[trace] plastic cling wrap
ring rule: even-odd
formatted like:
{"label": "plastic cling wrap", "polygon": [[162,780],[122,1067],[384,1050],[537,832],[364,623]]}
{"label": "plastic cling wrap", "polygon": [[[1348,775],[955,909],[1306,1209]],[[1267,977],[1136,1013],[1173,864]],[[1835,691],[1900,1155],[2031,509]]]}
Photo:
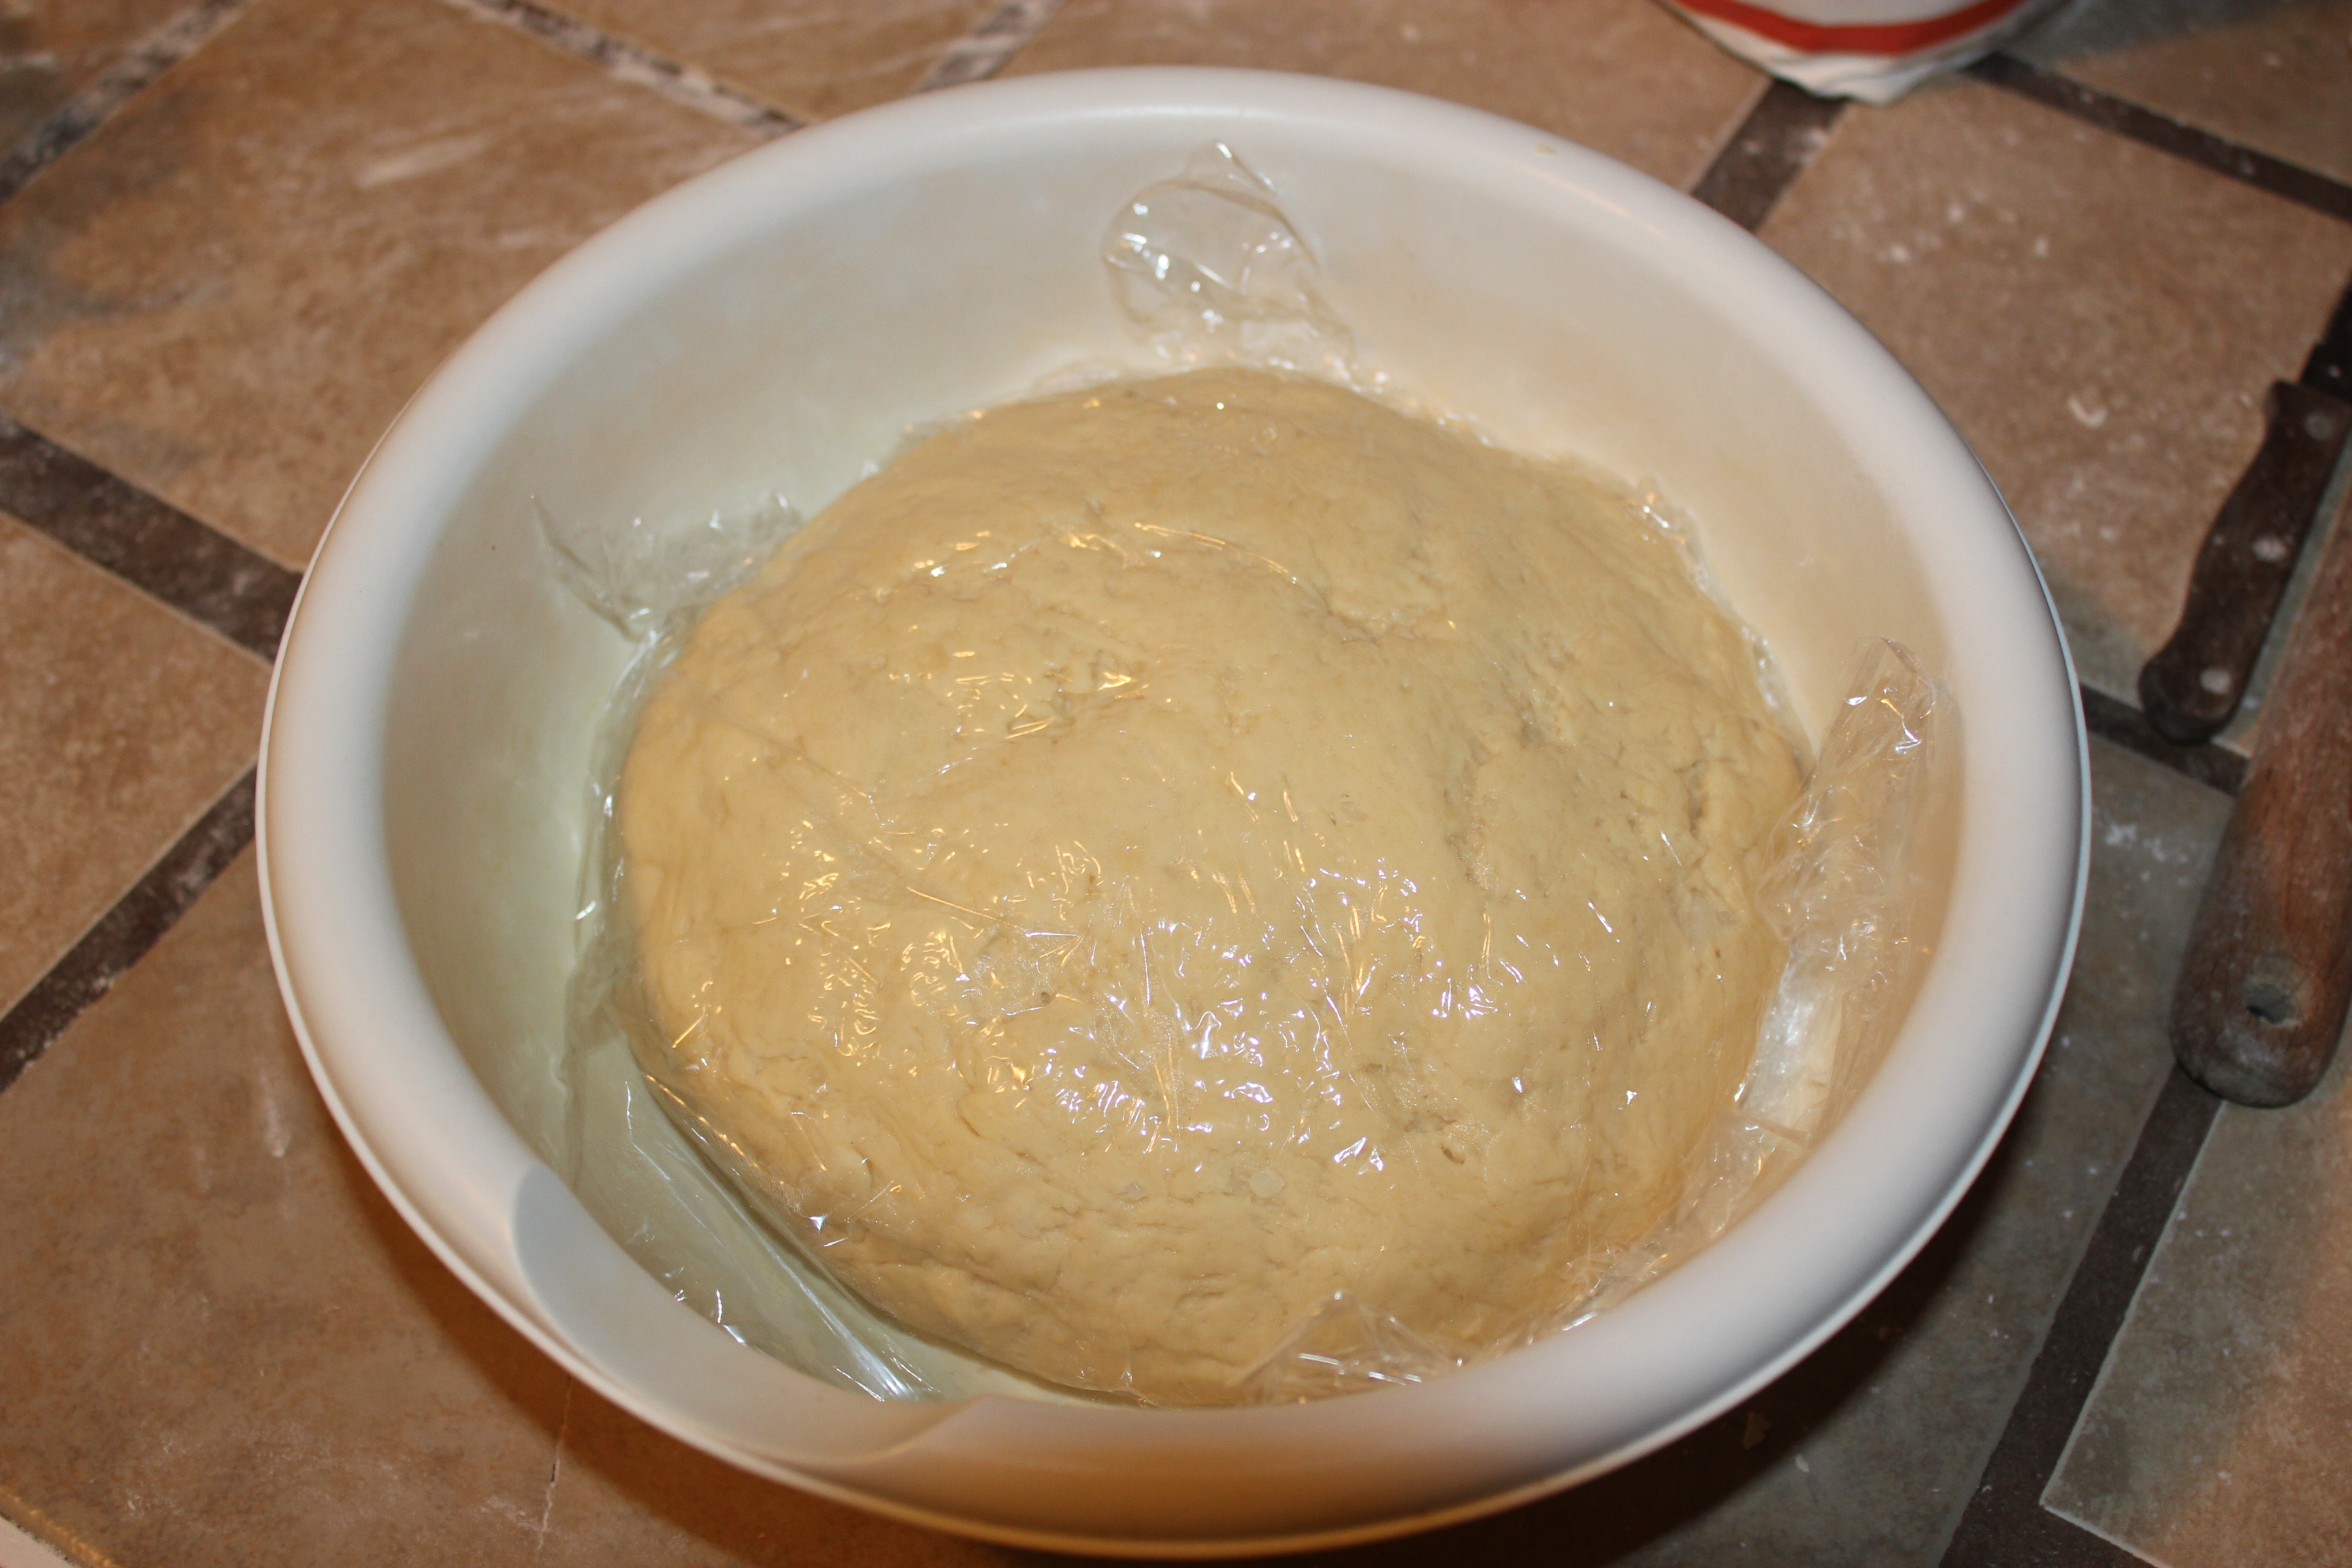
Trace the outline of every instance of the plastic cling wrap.
{"label": "plastic cling wrap", "polygon": [[1862,647],[1804,790],[1786,817],[1757,851],[1759,900],[1788,953],[1758,1030],[1754,1054],[1736,1099],[1691,1152],[1685,1192],[1677,1210],[1616,1261],[1576,1314],[1576,1321],[1615,1303],[1717,1237],[1769,1194],[1832,1127],[1875,1068],[1897,1029],[1923,957],[1916,932],[1919,840],[1935,807],[1951,721],[1947,695],[1901,644],[1877,639]]}
{"label": "plastic cling wrap", "polygon": [[633,1056],[628,1029],[645,1019],[625,922],[611,918],[621,880],[611,830],[614,786],[645,692],[661,679],[684,632],[709,605],[750,576],[799,522],[782,497],[744,512],[655,522],[640,518],[605,532],[541,511],[541,532],[553,574],[635,645],[637,654],[616,688],[588,783],[591,826],[577,917],[582,952],[570,986],[563,1121],[525,1130],[601,1225],[675,1295],[740,1341],[825,1381],[883,1399],[937,1400],[996,1390],[1052,1398],[1051,1392],[917,1337],[877,1315],[755,1215],[686,1134]]}
{"label": "plastic cling wrap", "polygon": [[1159,355],[1176,367],[1233,363],[1297,370],[1350,384],[1359,379],[1351,335],[1322,299],[1316,259],[1284,213],[1272,188],[1222,142],[1198,150],[1177,177],[1147,186],[1120,209],[1107,232],[1102,248],[1114,296]]}
{"label": "plastic cling wrap", "polygon": [[[887,1399],[1086,1391],[1173,1403],[1299,1400],[1423,1378],[1571,1325],[1713,1239],[1825,1128],[1876,1058],[1907,988],[1903,853],[1934,754],[1934,690],[1899,649],[1874,654],[1806,781],[1757,683],[1749,639],[1707,598],[1681,538],[1641,500],[1313,382],[1214,368],[1264,364],[1371,386],[1317,291],[1312,259],[1265,186],[1220,147],[1122,209],[1106,249],[1129,310],[1182,378],[1092,387],[951,423],[801,531],[784,510],[604,548],[548,519],[555,569],[642,647],[599,763],[560,1167],[602,1224],[698,1310],[798,1368]],[[1001,491],[1025,496],[1026,533],[990,510]]]}
{"label": "plastic cling wrap", "polygon": [[1759,1035],[1755,1058],[1740,1099],[1741,1116],[1785,1141],[1809,1146],[1853,1098],[1891,1034],[1912,968],[1911,829],[1931,788],[1942,700],[1937,688],[1902,645],[1882,640],[1864,647],[1799,805],[1765,847],[1759,895],[1789,953]]}

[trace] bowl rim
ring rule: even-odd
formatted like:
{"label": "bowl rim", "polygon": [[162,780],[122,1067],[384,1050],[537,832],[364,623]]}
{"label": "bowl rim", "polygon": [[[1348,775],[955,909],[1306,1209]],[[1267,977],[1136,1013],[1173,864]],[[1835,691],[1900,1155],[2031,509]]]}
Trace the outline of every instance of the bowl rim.
{"label": "bowl rim", "polygon": [[[1910,1261],[1962,1197],[2011,1119],[2046,1046],[2080,930],[2089,855],[2089,760],[2073,663],[2047,586],[1990,478],[1917,384],[1845,310],[1760,242],[1673,188],[1559,137],[1480,111],[1390,89],[1276,72],[1156,67],[1107,68],[982,83],[887,104],[793,133],[672,188],[584,242],[511,298],[448,357],[395,417],[353,479],[320,542],[288,621],[264,718],[256,810],[258,869],[271,961],[307,1064],[337,1124],[387,1200],[469,1289],[575,1377],[656,1427],[737,1466],[895,1518],[1021,1546],[1160,1556],[1221,1555],[1358,1543],[1492,1513],[1570,1487],[1663,1447],[1749,1396],[1832,1335]],[[410,599],[379,584],[414,582],[438,529],[403,555],[397,525],[433,493],[458,496],[507,426],[495,414],[604,305],[657,298],[667,268],[718,254],[730,228],[712,215],[839,162],[910,162],[908,148],[1032,122],[1104,117],[1254,114],[1443,138],[1513,179],[1533,169],[1555,182],[1570,178],[1725,264],[1802,326],[1819,330],[1877,395],[1891,396],[1910,437],[1943,446],[1941,475],[1973,474],[1977,511],[2006,532],[1977,547],[2012,550],[2032,584],[2032,606],[2011,605],[2010,625],[2064,681],[2038,698],[2050,784],[2071,771],[2072,816],[2044,825],[2030,847],[2046,861],[2040,936],[2044,985],[2014,1009],[2002,1089],[1971,1138],[1948,1149],[1934,1201],[1916,1206],[1899,1243],[1811,1319],[1811,1328],[1673,1419],[1572,1466],[1449,1506],[1338,1527],[1216,1539],[1139,1540],[1008,1525],[926,1508],[810,1468],[775,1462],[684,1423],[588,1357],[533,1311],[512,1262],[511,1212],[499,1202],[536,1162],[464,1064],[409,954],[383,852],[381,773],[386,692]],[[416,1089],[477,1142],[474,1192],[422,1175],[386,1129],[351,1102],[353,1028],[438,1044],[446,1057]],[[1853,1178],[1853,1155],[1824,1162],[1880,1087],[1874,1081],[1841,1126],[1765,1206],[1667,1279],[1691,1275],[1768,1210],[1803,1207],[1790,1194]],[[1556,1347],[1537,1346],[1416,1390],[1388,1390],[1321,1403],[1325,1411],[1479,1380],[1506,1394],[1493,1370]],[[1127,1421],[1281,1420],[1284,1410],[1102,1412]],[[702,238],[663,263],[659,254],[681,227]],[[1971,771],[1989,763],[1973,738],[1963,757]],[[374,851],[352,883],[354,843]]]}

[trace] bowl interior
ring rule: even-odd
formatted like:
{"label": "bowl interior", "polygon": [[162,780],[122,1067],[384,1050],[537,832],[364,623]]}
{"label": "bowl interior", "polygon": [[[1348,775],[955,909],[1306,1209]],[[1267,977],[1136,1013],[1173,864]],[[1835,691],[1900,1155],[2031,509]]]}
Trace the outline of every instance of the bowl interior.
{"label": "bowl interior", "polygon": [[[1693,1425],[1825,1335],[1923,1239],[1990,1144],[2035,1058],[2071,940],[2081,852],[2082,784],[2068,668],[2036,575],[1990,485],[1924,395],[1863,331],[1754,241],[1648,179],[1527,128],[1381,89],[1226,72],[1097,72],[961,91],[800,133],[661,198],[560,265],[495,319],[420,395],[357,482],[315,565],[284,657],[266,756],[265,853],[280,967],[322,1088],[387,1192],[479,1292],[611,1397],[734,1461],[888,1508],[1027,1540],[1181,1547],[1324,1538],[1462,1508],[1610,1464]],[[1954,690],[1963,722],[1948,854],[1925,892],[1941,932],[1910,1020],[1864,1098],[1800,1174],[1714,1250],[1559,1342],[1422,1388],[1291,1410],[1156,1414],[986,1401],[911,1413],[835,1393],[731,1343],[628,1264],[515,1134],[561,1113],[560,1049],[593,734],[626,647],[552,579],[537,532],[542,505],[578,528],[739,510],[777,492],[813,513],[918,423],[1012,396],[1080,362],[1151,368],[1106,287],[1098,247],[1118,204],[1211,141],[1224,141],[1281,194],[1366,362],[1518,449],[1569,454],[1660,489],[1695,520],[1717,581],[1772,646],[1806,725],[1818,735],[1860,637],[1898,637]]]}

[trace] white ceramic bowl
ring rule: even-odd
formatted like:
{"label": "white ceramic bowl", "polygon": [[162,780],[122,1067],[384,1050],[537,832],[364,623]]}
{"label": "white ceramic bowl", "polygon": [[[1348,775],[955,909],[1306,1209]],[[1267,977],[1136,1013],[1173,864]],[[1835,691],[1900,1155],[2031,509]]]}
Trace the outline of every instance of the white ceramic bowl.
{"label": "white ceramic bowl", "polygon": [[[1922,1244],[1979,1168],[2032,1075],[2072,952],[2085,854],[2086,775],[2070,665],[2035,568],[1990,482],[1927,397],[1865,331],[1761,244],[1661,184],[1527,127],[1387,89],[1253,72],[1144,70],[1035,78],[908,100],[791,136],[664,195],[561,261],[483,327],[411,403],[368,462],[320,546],[284,644],[265,738],[260,837],[271,940],[284,992],[320,1089],[368,1169],[410,1223],[475,1291],[574,1374],[646,1420],[745,1468],[903,1517],[1011,1542],[1175,1555],[1339,1542],[1467,1516],[1596,1475],[1693,1428],[1793,1363],[1853,1314]],[[589,736],[624,651],[618,637],[550,582],[532,498],[575,520],[726,510],[778,489],[812,509],[845,488],[909,425],[1007,397],[1077,360],[1136,358],[1096,257],[1109,214],[1212,139],[1226,140],[1279,191],[1368,357],[1515,447],[1573,450],[1628,479],[1653,475],[1699,522],[1716,575],[1771,644],[1816,734],[1858,637],[1900,637],[1951,688],[1961,717],[1957,850],[1936,885],[1941,937],[1902,1032],[1853,1110],[1790,1181],[1719,1242],[1616,1310],[1541,1345],[1433,1384],[1294,1407],[1158,1412],[985,1397],[953,1405],[885,1405],[837,1391],[738,1344],[671,1298],[602,1233],[500,1111],[553,1091],[538,1061],[561,1030]]]}

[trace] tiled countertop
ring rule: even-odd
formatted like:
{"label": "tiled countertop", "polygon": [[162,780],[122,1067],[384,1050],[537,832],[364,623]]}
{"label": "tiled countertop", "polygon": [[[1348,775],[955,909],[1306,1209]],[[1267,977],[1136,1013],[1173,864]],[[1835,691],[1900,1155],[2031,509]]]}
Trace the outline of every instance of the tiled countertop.
{"label": "tiled countertop", "polygon": [[2352,0],[2082,0],[1989,66],[1885,110],[1831,106],[1777,87],[1643,0],[14,0],[0,6],[0,1563],[948,1563],[1025,1555],[899,1526],[737,1474],[649,1430],[572,1382],[458,1286],[380,1199],[327,1121],[293,1048],[263,943],[251,853],[251,772],[268,658],[300,569],[347,479],[414,387],[488,311],[558,255],[646,197],[762,140],[863,105],[981,76],[1122,63],[1214,63],[1334,73],[1457,99],[1586,142],[1712,200],[1820,280],[1895,348],[1975,444],[2036,548],[2073,638],[2093,721],[2097,823],[2084,948],[2046,1065],[1994,1162],[1929,1248],[1853,1325],[1748,1405],[1643,1462],[1569,1494],[1437,1535],[1332,1556],[1333,1563],[2294,1564],[2352,1563],[2352,1066],[2291,1111],[2224,1110],[2171,1068],[2166,1010],[2189,921],[2261,712],[2259,697],[2217,747],[2168,748],[2131,708],[2136,669],[2169,630],[2199,539],[2260,441],[2264,389],[2295,372],[2352,276]]}

